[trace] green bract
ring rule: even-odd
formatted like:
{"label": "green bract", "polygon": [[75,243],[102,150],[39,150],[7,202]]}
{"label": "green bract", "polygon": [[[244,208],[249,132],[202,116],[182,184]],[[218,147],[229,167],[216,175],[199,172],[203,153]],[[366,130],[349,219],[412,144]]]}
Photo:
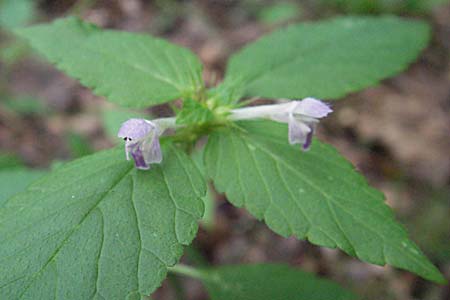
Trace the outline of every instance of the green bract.
{"label": "green bract", "polygon": [[177,116],[177,120],[176,120],[178,124],[197,124],[195,123],[202,124],[214,120],[214,116],[210,110],[204,106],[199,103],[199,102],[192,99],[185,99],[183,102],[183,107]]}

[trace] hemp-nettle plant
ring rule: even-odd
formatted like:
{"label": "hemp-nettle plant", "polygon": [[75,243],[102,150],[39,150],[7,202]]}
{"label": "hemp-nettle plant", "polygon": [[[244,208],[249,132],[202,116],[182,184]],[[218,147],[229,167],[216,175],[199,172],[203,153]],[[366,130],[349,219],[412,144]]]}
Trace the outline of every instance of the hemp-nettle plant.
{"label": "hemp-nettle plant", "polygon": [[[229,59],[224,79],[218,86],[208,87],[202,79],[202,64],[191,51],[147,35],[101,29],[76,18],[60,19],[53,23],[18,29],[14,33],[30,42],[32,46],[68,75],[78,79],[95,93],[120,106],[137,109],[181,99],[182,106],[173,117],[146,119],[137,115],[122,124],[117,134],[124,145],[87,156],[61,166],[31,185],[26,191],[11,198],[0,206],[0,299],[140,299],[151,294],[161,283],[169,271],[202,280],[212,299],[353,299],[354,295],[333,283],[285,265],[270,264],[200,267],[177,264],[185,247],[193,241],[203,214],[208,181],[234,205],[245,209],[275,232],[285,237],[293,236],[319,246],[340,249],[349,255],[368,263],[391,266],[409,271],[436,283],[444,283],[445,279],[409,237],[403,226],[396,221],[382,194],[370,186],[354,167],[331,146],[313,138],[318,122],[333,112],[331,101],[370,86],[403,70],[416,59],[429,40],[429,26],[422,22],[388,16],[384,17],[344,17],[290,26],[267,35],[240,50]],[[273,104],[246,107],[254,98],[274,99]],[[205,140],[201,164],[193,161],[192,151],[204,144]]]}

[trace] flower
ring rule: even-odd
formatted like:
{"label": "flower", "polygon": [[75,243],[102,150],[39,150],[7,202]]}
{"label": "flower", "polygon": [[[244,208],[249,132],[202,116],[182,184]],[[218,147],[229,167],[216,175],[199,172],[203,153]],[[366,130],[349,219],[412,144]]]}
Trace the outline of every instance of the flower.
{"label": "flower", "polygon": [[304,151],[308,150],[311,144],[316,125],[318,124],[320,119],[328,115],[332,110],[328,105],[321,101],[313,98],[306,98],[300,101],[293,101],[286,103],[280,105],[278,110],[270,116],[273,120],[281,122],[288,123],[288,135],[290,144],[301,144]]}
{"label": "flower", "polygon": [[146,170],[150,168],[150,163],[160,163],[162,160],[162,154],[159,141],[159,137],[161,134],[161,130],[157,123],[142,119],[138,119],[132,118],[123,123],[118,133],[118,137],[125,139],[125,151],[127,160],[129,160],[129,153],[134,158],[135,166],[139,169]]}

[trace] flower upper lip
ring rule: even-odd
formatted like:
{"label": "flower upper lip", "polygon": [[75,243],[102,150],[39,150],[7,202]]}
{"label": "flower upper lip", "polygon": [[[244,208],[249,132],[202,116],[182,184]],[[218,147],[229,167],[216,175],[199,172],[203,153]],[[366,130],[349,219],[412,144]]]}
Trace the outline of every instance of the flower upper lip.
{"label": "flower upper lip", "polygon": [[330,106],[323,102],[319,100],[310,97],[302,100],[294,100],[286,103],[278,104],[277,108],[274,107],[273,113],[270,115],[270,119],[281,122],[288,122],[290,117],[293,117],[300,120],[300,119],[305,121],[318,122],[318,119],[325,117],[333,111]]}
{"label": "flower upper lip", "polygon": [[333,111],[330,106],[323,102],[313,98],[309,97],[299,101],[293,101],[293,106],[294,106],[292,110],[293,114],[312,118],[317,119],[325,117]]}
{"label": "flower upper lip", "polygon": [[312,98],[306,98],[300,101],[294,101],[288,104],[286,108],[287,116],[285,114],[282,118],[287,118],[288,128],[288,136],[290,144],[301,144],[303,150],[307,150],[310,148],[312,141],[312,137],[320,118],[327,116],[333,110],[327,104],[319,100]]}
{"label": "flower upper lip", "polygon": [[156,129],[156,124],[150,121],[143,119],[132,118],[123,123],[118,133],[118,137],[130,140],[139,140],[147,137],[150,133]]}

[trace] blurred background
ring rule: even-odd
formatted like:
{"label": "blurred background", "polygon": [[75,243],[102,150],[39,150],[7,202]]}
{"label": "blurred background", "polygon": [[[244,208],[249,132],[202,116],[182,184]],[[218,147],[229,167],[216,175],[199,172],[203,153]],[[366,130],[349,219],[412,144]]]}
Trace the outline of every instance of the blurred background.
{"label": "blurred background", "polygon": [[[70,15],[77,15],[102,27],[151,34],[189,48],[197,54],[205,65],[204,78],[209,86],[221,81],[228,56],[247,43],[281,26],[311,20],[318,20],[338,15],[361,14],[366,15],[391,14],[427,20],[432,26],[433,34],[429,46],[407,71],[378,85],[333,103],[335,112],[321,123],[318,136],[338,148],[368,179],[371,184],[384,192],[388,203],[395,210],[397,217],[408,229],[413,240],[417,242],[432,261],[450,278],[450,3],[445,0],[302,0],[295,1],[245,0],[152,1],[135,0],[0,0],[0,203],[58,164],[120,143],[114,136],[120,124],[131,116],[170,116],[173,112],[166,104],[144,111],[129,111],[115,107],[54,68],[38,56],[22,41],[15,39],[11,32],[12,28],[43,22]],[[409,273],[391,268],[370,265],[349,257],[340,251],[316,247],[293,238],[285,239],[273,233],[262,223],[257,221],[243,210],[232,207],[223,196],[210,192],[208,210],[197,238],[183,259],[186,263],[199,265],[262,262],[285,262],[335,281],[359,294],[362,299],[406,300],[411,299],[450,299],[450,288],[427,282]],[[170,276],[153,297],[157,299],[208,299],[199,282]]]}

